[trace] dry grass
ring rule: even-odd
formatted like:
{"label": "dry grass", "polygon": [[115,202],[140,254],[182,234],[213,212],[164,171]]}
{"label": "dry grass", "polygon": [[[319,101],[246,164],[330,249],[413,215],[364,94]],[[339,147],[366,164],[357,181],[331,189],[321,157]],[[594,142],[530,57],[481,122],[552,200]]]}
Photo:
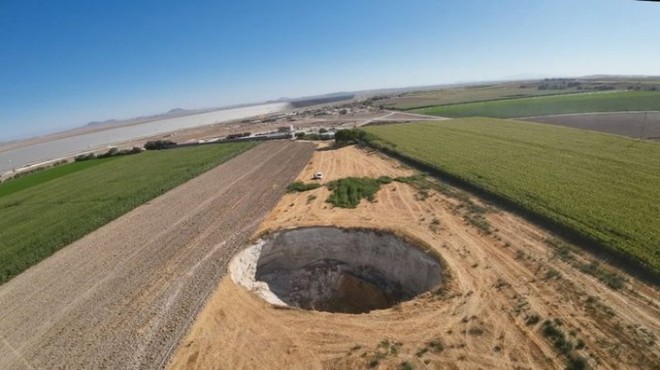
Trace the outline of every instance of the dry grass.
{"label": "dry grass", "polygon": [[[318,197],[308,203],[307,194],[286,194],[260,227],[262,231],[303,226],[324,225],[389,229],[418,240],[442,256],[452,277],[442,294],[426,293],[412,301],[364,315],[349,315],[273,308],[225,277],[170,363],[172,368],[211,369],[219,364],[232,368],[348,369],[368,367],[373,360],[380,369],[397,369],[404,363],[417,368],[564,368],[571,359],[561,354],[539,329],[539,322],[547,318],[561,317],[563,333],[577,332],[572,355],[584,357],[590,365],[608,369],[647,368],[660,361],[660,349],[643,335],[646,331],[657,335],[660,326],[659,293],[647,286],[634,281],[635,292],[611,290],[602,283],[560,259],[553,259],[553,248],[547,245],[549,234],[513,215],[500,211],[485,213],[483,217],[492,225],[493,234],[487,235],[463,219],[469,207],[458,207],[463,201],[431,188],[425,201],[416,200],[418,188],[401,182],[384,184],[372,202],[364,202],[354,209],[334,208],[324,202],[329,192],[325,187],[310,191]],[[336,150],[317,151],[308,167],[298,177],[304,180],[318,170],[323,170],[327,182],[349,176],[388,177],[392,178],[413,176],[412,171],[375,153],[368,153],[351,146]],[[543,280],[544,275],[551,267],[561,274],[561,280]],[[393,355],[381,346],[383,340],[400,344]],[[585,303],[586,292],[598,298],[589,304]],[[524,258],[516,258],[518,249],[524,252]],[[611,309],[612,315],[594,313]],[[437,228],[430,228],[435,219],[440,222]],[[467,196],[475,205],[483,203]],[[578,350],[578,339],[585,343]]]}

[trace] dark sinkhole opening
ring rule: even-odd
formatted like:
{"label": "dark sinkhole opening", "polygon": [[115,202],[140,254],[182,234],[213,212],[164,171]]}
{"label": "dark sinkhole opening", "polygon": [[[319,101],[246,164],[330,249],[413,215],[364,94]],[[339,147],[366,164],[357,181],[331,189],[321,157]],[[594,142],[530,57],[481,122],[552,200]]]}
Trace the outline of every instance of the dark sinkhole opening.
{"label": "dark sinkhole opening", "polygon": [[436,288],[442,282],[442,270],[439,258],[406,239],[385,231],[362,229],[346,229],[330,227],[312,227],[281,231],[264,243],[256,267],[255,280],[265,282],[272,293],[289,306],[312,310],[356,314],[391,307],[401,302],[409,300],[422,293]]}

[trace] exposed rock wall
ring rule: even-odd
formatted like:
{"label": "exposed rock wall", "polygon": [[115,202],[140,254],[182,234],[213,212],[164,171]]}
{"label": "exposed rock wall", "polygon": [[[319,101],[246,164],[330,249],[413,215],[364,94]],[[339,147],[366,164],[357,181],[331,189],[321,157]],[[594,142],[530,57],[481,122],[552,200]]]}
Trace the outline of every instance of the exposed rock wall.
{"label": "exposed rock wall", "polygon": [[442,282],[442,273],[440,264],[436,257],[399,237],[387,232],[359,229],[344,229],[328,227],[312,227],[282,231],[263,243],[256,265],[255,280],[265,282],[275,296],[287,304],[307,309],[336,312],[360,313],[391,306],[434,288]]}

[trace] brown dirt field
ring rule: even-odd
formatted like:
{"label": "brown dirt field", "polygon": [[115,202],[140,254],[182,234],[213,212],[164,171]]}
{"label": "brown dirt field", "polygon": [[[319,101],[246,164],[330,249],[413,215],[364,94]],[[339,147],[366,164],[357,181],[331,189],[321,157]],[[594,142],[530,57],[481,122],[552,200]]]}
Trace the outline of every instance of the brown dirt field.
{"label": "brown dirt field", "polygon": [[288,141],[264,143],[134,210],[68,246],[0,287],[0,369],[108,368],[115,369],[162,368],[205,300],[214,290],[225,271],[228,260],[247,240],[285,191],[286,187],[307,163],[313,151],[313,145]]}
{"label": "brown dirt field", "polygon": [[[225,277],[200,314],[170,363],[172,369],[225,369],[237,368],[260,369],[342,369],[365,368],[395,369],[407,362],[415,368],[479,369],[524,368],[544,369],[563,368],[567,361],[540,332],[545,319],[561,319],[561,329],[572,342],[583,341],[585,346],[573,353],[587,358],[593,367],[607,369],[657,369],[660,362],[660,292],[630,278],[623,290],[615,291],[556,257],[546,241],[551,235],[517,216],[496,209],[485,215],[495,231],[488,235],[464,221],[466,198],[430,190],[426,196],[407,184],[394,182],[382,187],[373,203],[364,201],[355,209],[334,208],[325,202],[329,191],[325,188],[294,194],[286,194],[260,227],[260,231],[315,225],[381,228],[403,233],[426,242],[444,257],[452,281],[443,294],[427,293],[392,308],[360,315],[340,314],[277,308],[266,303]],[[409,175],[412,171],[379,154],[351,147],[335,150],[318,150],[298,178],[308,182],[314,172],[320,170],[326,175],[325,182],[348,176]],[[533,315],[539,315],[541,321],[532,325],[525,322]]]}
{"label": "brown dirt field", "polygon": [[528,121],[553,124],[581,129],[597,131],[630,137],[654,140],[660,140],[660,112],[621,112],[617,113],[574,114],[561,115],[542,117],[534,117],[523,119]]}

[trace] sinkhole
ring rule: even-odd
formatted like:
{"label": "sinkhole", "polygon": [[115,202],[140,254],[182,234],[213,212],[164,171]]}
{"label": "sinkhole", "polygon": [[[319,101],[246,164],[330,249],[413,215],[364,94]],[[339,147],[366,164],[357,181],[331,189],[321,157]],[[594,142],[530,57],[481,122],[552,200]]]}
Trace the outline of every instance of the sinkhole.
{"label": "sinkhole", "polygon": [[421,293],[435,289],[443,282],[442,265],[438,256],[420,247],[411,239],[380,230],[327,227],[308,227],[281,231],[266,237],[237,255],[230,264],[230,273],[234,281],[253,291],[270,303],[319,311],[357,314],[390,307],[413,298]]}

